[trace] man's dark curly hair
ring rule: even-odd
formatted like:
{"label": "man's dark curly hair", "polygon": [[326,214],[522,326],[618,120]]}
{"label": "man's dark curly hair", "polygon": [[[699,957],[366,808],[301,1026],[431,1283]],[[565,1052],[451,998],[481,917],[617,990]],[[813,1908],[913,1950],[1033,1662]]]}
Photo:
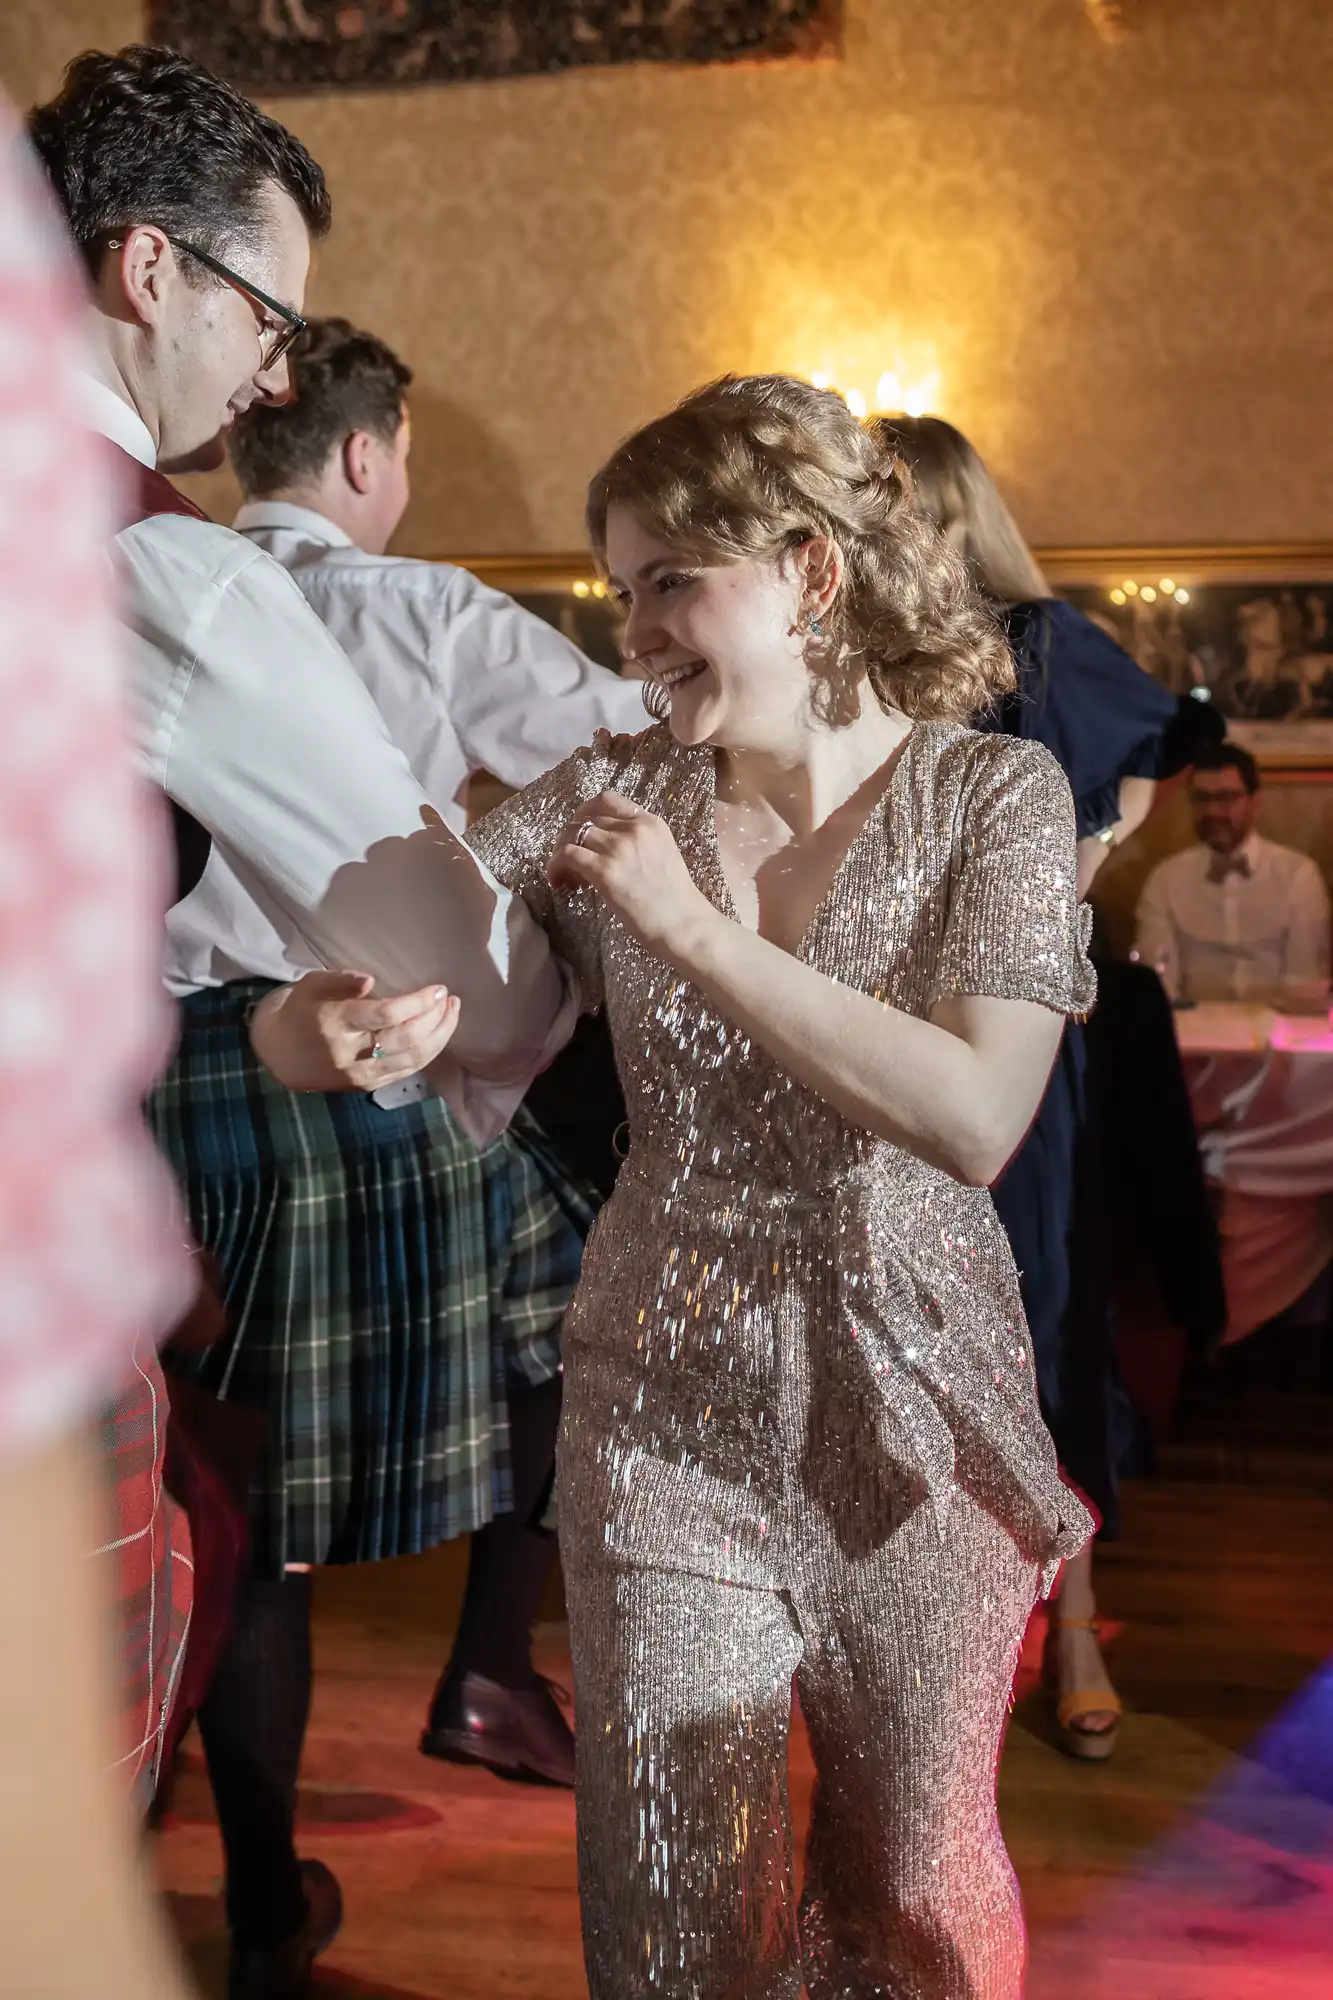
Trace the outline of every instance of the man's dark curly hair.
{"label": "man's dark curly hair", "polygon": [[135,44],[115,54],[88,51],[68,65],[58,96],[29,113],[28,130],[89,270],[96,276],[108,241],[129,224],[152,223],[213,255],[223,255],[231,245],[256,241],[263,227],[263,191],[273,182],[294,201],[313,237],[323,236],[330,224],[330,204],[323,171],[288,130],[211,72],[166,49]]}
{"label": "man's dark curly hair", "polygon": [[404,414],[404,398],[413,373],[384,342],[339,317],[313,319],[292,350],[293,401],[283,405],[256,405],[237,422],[229,443],[231,459],[246,499],[269,497],[305,478],[320,476],[332,455],[353,432],[367,431],[390,443],[396,438]]}

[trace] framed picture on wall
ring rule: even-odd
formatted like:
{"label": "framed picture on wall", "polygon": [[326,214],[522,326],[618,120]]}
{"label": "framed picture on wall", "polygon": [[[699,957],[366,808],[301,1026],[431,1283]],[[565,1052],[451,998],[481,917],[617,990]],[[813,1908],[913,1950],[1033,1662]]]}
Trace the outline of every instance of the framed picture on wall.
{"label": "framed picture on wall", "polygon": [[644,62],[699,63],[828,56],[838,50],[842,0],[673,0],[646,6],[635,0],[354,0],[149,0],[150,37],[202,63],[247,90],[263,93],[448,83],[556,73],[582,67]]}
{"label": "framed picture on wall", "polygon": [[[1274,772],[1333,771],[1333,544],[1244,548],[1049,549],[1037,553],[1054,589],[1103,626],[1145,668],[1173,689],[1217,703],[1232,735]],[[561,629],[581,649],[610,667],[618,666],[617,617],[585,557],[453,557]]]}
{"label": "framed picture on wall", "polygon": [[1333,544],[1222,549],[1047,550],[1040,556],[1054,589],[1099,623],[1148,670],[1179,694],[1192,693],[1215,703],[1227,719],[1229,734],[1273,770],[1333,769]]}

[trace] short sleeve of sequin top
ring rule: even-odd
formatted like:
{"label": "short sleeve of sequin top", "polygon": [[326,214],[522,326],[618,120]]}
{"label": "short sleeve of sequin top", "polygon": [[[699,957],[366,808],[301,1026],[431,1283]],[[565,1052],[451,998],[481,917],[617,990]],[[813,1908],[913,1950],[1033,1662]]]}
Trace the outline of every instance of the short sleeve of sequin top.
{"label": "short sleeve of sequin top", "polygon": [[1096,978],[1087,953],[1092,911],[1077,901],[1075,815],[1069,784],[1051,754],[1041,745],[1005,737],[960,731],[945,762],[956,764],[957,797],[943,950],[930,1001],[952,994],[1025,999],[1074,1016],[1088,1012],[1096,998]]}
{"label": "short sleeve of sequin top", "polygon": [[592,1012],[604,1002],[598,902],[592,891],[555,892],[546,878],[550,857],[561,836],[578,820],[582,806],[601,792],[619,785],[638,738],[598,731],[591,746],[580,750],[488,813],[467,832],[466,841],[503,884],[518,895],[547,934],[557,955],[571,968],[579,982],[581,1010]]}

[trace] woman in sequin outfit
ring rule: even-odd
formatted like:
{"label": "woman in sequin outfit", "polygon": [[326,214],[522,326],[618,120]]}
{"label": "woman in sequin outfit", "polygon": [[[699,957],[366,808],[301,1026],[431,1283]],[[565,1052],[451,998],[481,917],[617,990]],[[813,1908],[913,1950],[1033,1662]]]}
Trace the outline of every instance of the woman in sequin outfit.
{"label": "woman in sequin outfit", "polygon": [[[592,1235],[564,1339],[566,1378],[559,1507],[577,1691],[580,1888],[592,2000],[826,2000],[1016,2000],[1025,1948],[1018,1893],[995,1818],[995,1763],[1021,1637],[1037,1592],[1090,1535],[1091,1517],[1061,1480],[1040,1414],[1013,1259],[986,1189],[1019,1144],[1041,1098],[1063,1027],[1095,994],[1076,895],[1074,813],[1067,783],[1042,747],[963,726],[1014,679],[1004,639],[951,548],[910,504],[903,469],[837,397],[781,377],[714,384],[626,442],[592,483],[590,538],[627,616],[624,644],[669,720],[636,738],[600,738],[474,827],[469,842],[543,925],[589,1010],[605,1004],[627,1095],[629,1155]],[[797,1912],[785,1775],[793,1684],[798,1690],[819,1773],[803,1895]]]}
{"label": "woman in sequin outfit", "polygon": [[[600,739],[482,821],[471,843],[543,924],[590,1008],[605,1004],[629,1103],[629,1157],[594,1231],[565,1333],[566,1401],[559,1502],[579,1716],[579,1847],[585,1942],[593,2000],[718,2000],[890,1995],[896,2000],[1014,2000],[1025,1952],[1019,1898],[996,1820],[995,1765],[1021,1637],[1038,1589],[1091,1532],[1088,1514],[1062,1482],[1038,1410],[1014,1264],[987,1191],[1034,1116],[1067,1016],[1093,1001],[1075,893],[1074,819],[1068,785],[1043,749],[962,726],[1013,677],[1003,638],[944,541],[910,506],[903,472],[835,396],[780,377],[715,384],[625,443],[592,485],[591,541],[627,614],[624,644],[670,712],[639,738]],[[785,1776],[793,1683],[811,1736],[818,1777],[804,1894],[797,1913]]]}

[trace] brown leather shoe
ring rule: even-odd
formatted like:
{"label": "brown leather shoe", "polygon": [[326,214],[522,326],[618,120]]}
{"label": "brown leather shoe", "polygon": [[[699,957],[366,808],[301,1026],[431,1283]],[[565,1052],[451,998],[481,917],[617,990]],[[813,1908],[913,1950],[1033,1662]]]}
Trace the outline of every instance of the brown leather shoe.
{"label": "brown leather shoe", "polygon": [[423,1754],[453,1762],[480,1764],[505,1777],[572,1788],[575,1777],[574,1735],[548,1681],[539,1676],[534,1687],[521,1690],[508,1689],[480,1675],[471,1672],[447,1679],[433,1706],[430,1723],[419,1741]]}

